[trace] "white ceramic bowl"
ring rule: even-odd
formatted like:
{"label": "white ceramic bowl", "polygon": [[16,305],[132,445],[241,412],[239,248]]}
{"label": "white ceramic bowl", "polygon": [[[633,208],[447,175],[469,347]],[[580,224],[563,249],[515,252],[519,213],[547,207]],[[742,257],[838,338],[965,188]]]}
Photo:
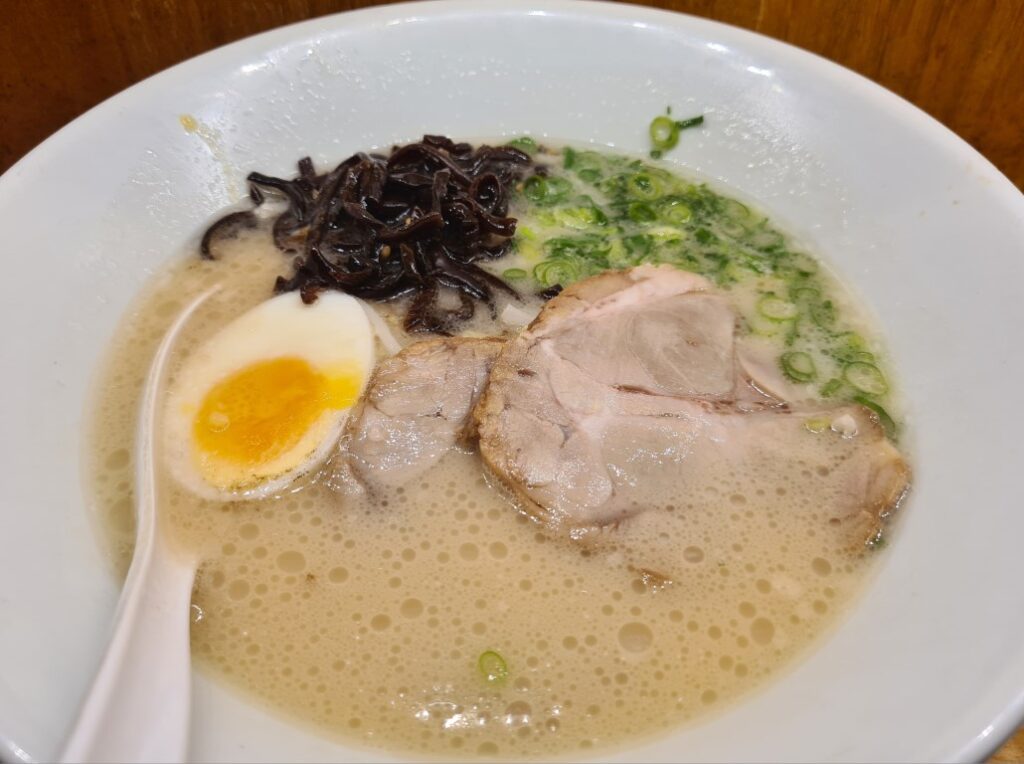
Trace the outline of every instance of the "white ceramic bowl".
{"label": "white ceramic bowl", "polygon": [[[94,528],[83,507],[79,461],[80,430],[90,377],[113,328],[139,285],[219,208],[238,199],[250,169],[287,174],[302,154],[333,163],[352,151],[439,132],[467,138],[523,133],[643,150],[648,120],[666,107],[707,114],[706,130],[688,134],[670,159],[742,191],[815,246],[873,306],[888,333],[912,412],[917,481],[907,514],[868,592],[841,627],[793,671],[713,720],[616,755],[614,760],[944,760],[981,758],[1009,733],[1024,710],[1024,514],[1020,510],[1021,434],[1024,430],[1018,387],[1024,372],[1017,335],[1024,324],[1024,197],[980,155],[923,113],[866,80],[807,53],[720,24],[633,7],[567,0],[399,5],[320,19],[248,39],[182,64],[106,102],[52,137],[0,179],[4,274],[0,286],[3,422],[0,502],[0,722],[5,758],[52,757],[101,655],[118,587],[99,551]],[[367,756],[290,726],[224,689],[198,678],[192,756],[200,760],[365,760]],[[202,129],[189,133],[178,119],[192,114]]]}

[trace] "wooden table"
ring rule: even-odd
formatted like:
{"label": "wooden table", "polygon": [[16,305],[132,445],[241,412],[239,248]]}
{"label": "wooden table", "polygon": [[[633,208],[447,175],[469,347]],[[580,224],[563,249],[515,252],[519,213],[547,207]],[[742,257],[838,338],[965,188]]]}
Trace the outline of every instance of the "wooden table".
{"label": "wooden table", "polygon": [[[751,29],[821,54],[885,85],[939,119],[981,151],[1022,189],[1024,182],[1024,0],[638,0],[645,4],[704,16]],[[0,139],[0,171],[4,170],[42,139],[93,105],[150,74],[219,45],[293,21],[377,3],[369,0],[18,0],[5,3],[0,30],[0,95],[3,105]],[[993,762],[1024,762],[1024,730],[995,754]]]}
{"label": "wooden table", "polygon": [[1010,763],[1017,764],[1024,761],[1024,728],[1013,737],[991,757],[990,762]]}

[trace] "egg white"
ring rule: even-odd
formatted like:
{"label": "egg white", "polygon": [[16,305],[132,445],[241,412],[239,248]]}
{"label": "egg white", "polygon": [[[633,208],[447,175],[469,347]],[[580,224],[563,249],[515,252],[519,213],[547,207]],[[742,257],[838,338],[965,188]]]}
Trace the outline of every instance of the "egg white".
{"label": "egg white", "polygon": [[336,292],[324,292],[310,306],[303,303],[297,291],[274,297],[234,319],[193,352],[184,362],[171,381],[163,420],[165,457],[174,478],[200,497],[221,500],[256,498],[279,493],[297,479],[322,465],[339,438],[350,409],[327,411],[307,429],[297,445],[229,485],[216,485],[202,475],[201,455],[193,434],[194,421],[208,392],[220,382],[254,363],[281,358],[299,358],[320,372],[341,367],[356,368],[361,395],[374,365],[374,340],[372,328],[358,299]]}

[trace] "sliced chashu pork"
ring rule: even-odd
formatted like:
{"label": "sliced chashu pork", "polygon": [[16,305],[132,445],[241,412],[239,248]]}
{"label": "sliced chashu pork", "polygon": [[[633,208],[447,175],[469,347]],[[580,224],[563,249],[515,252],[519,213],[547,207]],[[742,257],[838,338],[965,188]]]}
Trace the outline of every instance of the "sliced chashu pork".
{"label": "sliced chashu pork", "polygon": [[705,279],[667,266],[642,266],[627,271],[611,272],[580,282],[549,302],[538,318],[500,353],[475,413],[482,457],[497,476],[517,493],[526,509],[553,527],[578,537],[608,525],[659,511],[668,496],[698,497],[756,472],[763,481],[778,475],[806,477],[795,490],[813,491],[830,524],[845,529],[852,539],[866,539],[904,494],[910,474],[901,456],[886,439],[873,414],[860,406],[798,409],[768,395],[736,360],[735,313]]}
{"label": "sliced chashu pork", "polygon": [[437,463],[445,453],[466,439],[472,424],[470,414],[485,383],[491,366],[504,342],[496,338],[447,338],[422,341],[410,345],[377,366],[361,402],[351,415],[342,442],[342,456],[351,475],[364,487],[401,485],[418,476]]}

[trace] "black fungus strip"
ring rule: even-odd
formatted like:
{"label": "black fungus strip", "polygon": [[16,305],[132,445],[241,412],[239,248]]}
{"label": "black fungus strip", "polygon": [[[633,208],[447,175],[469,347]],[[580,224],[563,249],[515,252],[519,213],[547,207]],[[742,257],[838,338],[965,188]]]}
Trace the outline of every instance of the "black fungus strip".
{"label": "black fungus strip", "polygon": [[[475,302],[483,302],[494,314],[494,293],[500,290],[518,298],[516,290],[474,263],[504,255],[516,228],[516,220],[508,215],[509,188],[523,177],[531,164],[530,156],[512,147],[473,146],[441,136],[427,136],[420,142],[394,147],[388,156],[354,154],[326,175],[318,175],[309,156],[298,161],[298,175],[291,180],[250,173],[250,197],[257,206],[272,198],[285,203],[272,226],[274,242],[285,254],[296,255],[292,277],[277,279],[275,292],[299,291],[304,301],[311,303],[322,290],[336,289],[364,299],[389,300],[412,295],[405,321],[407,331],[450,334],[475,313]],[[210,258],[210,243],[241,225],[255,225],[255,214],[243,211],[220,219],[204,234],[201,255]]]}
{"label": "black fungus strip", "polygon": [[212,249],[213,245],[218,239],[233,236],[242,228],[255,228],[258,222],[253,211],[249,210],[231,212],[219,219],[208,228],[201,239],[200,248],[200,256],[204,259],[211,260],[216,259]]}

